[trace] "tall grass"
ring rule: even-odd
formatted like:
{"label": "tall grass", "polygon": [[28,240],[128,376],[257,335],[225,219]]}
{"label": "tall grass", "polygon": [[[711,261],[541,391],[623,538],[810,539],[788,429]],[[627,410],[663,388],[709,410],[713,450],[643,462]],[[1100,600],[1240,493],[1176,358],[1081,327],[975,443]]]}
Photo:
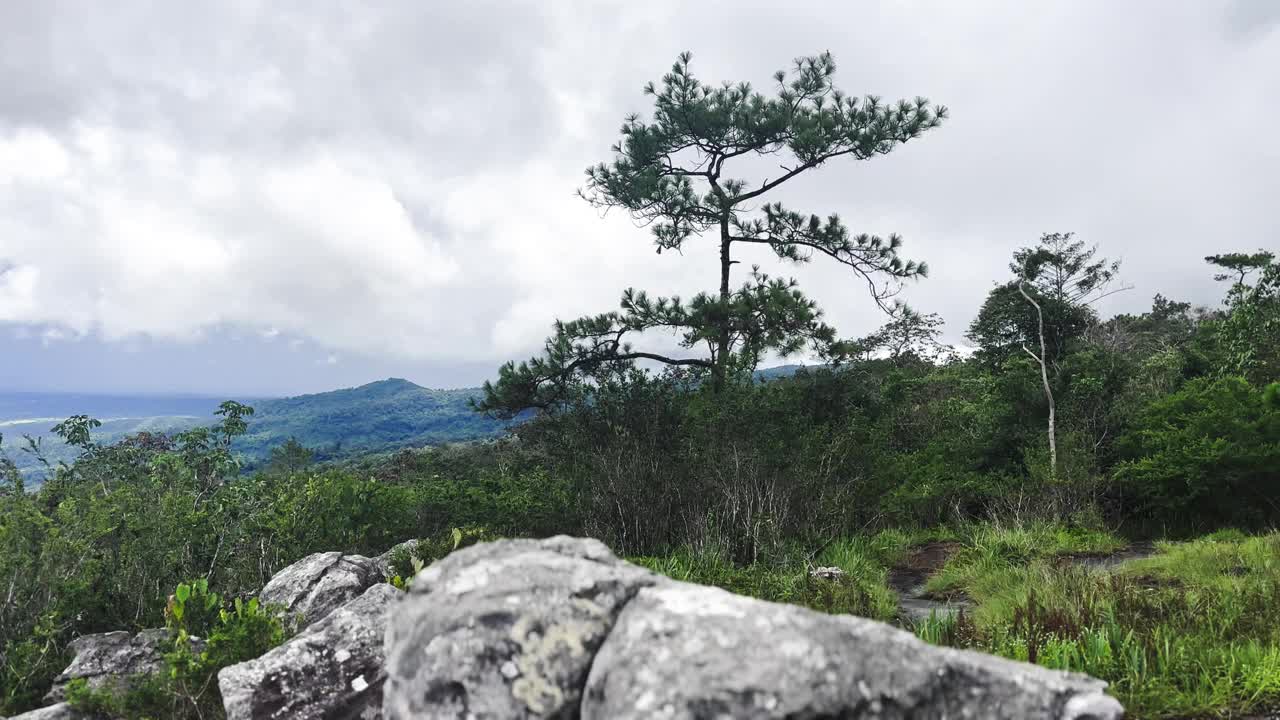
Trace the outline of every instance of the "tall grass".
{"label": "tall grass", "polygon": [[1018,525],[1003,525],[995,523],[967,523],[956,530],[961,549],[926,583],[926,590],[935,595],[946,596],[957,594],[991,594],[978,585],[1003,582],[1005,574],[1018,576],[1033,563],[1066,555],[1090,555],[1114,552],[1126,544],[1124,540],[1108,532],[1044,522],[1034,522]]}
{"label": "tall grass", "polygon": [[770,601],[797,604],[828,613],[852,614],[883,620],[891,620],[896,612],[896,597],[885,584],[886,569],[871,556],[862,554],[857,545],[848,545],[835,552],[838,558],[829,562],[845,571],[844,576],[836,580],[814,578],[802,563],[759,563],[743,566],[735,565],[726,554],[710,550],[696,551],[684,547],[669,555],[631,558],[633,562],[678,580],[717,586],[733,592]]}
{"label": "tall grass", "polygon": [[1042,554],[1020,564],[996,561],[990,548],[952,559],[959,568],[948,573],[949,586],[960,588],[978,603],[974,614],[931,619],[916,629],[919,635],[930,642],[978,649],[1051,667],[1087,673],[1111,682],[1111,691],[1124,702],[1133,718],[1192,717],[1256,711],[1280,705],[1280,627],[1273,615],[1280,606],[1280,533],[1255,538],[1231,532],[1187,543],[1162,543],[1156,556],[1126,563],[1111,570],[1093,570],[1054,563]]}

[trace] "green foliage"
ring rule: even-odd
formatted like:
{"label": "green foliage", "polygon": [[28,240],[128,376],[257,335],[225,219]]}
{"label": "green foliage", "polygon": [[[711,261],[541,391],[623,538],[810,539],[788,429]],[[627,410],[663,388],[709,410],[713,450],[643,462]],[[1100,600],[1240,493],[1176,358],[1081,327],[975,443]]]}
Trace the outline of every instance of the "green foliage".
{"label": "green foliage", "polygon": [[982,597],[987,593],[985,583],[1002,581],[1007,575],[1022,572],[1030,563],[1047,561],[1060,557],[1102,555],[1113,552],[1124,546],[1124,541],[1107,531],[1040,521],[1017,525],[1003,525],[995,523],[965,523],[957,528],[955,535],[960,549],[927,581],[926,590],[938,596],[964,595]]}
{"label": "green foliage", "polygon": [[1233,520],[1237,522],[1263,523],[1278,516],[1276,492],[1280,478],[1280,412],[1264,402],[1263,394],[1239,377],[1192,380],[1176,393],[1154,400],[1138,417],[1133,430],[1121,441],[1127,460],[1117,468],[1116,478],[1135,511],[1178,523],[1203,524]]}
{"label": "green foliage", "polygon": [[[939,320],[899,305],[886,327],[856,342],[839,341],[793,283],[754,272],[742,290],[683,302],[628,291],[622,312],[562,325],[541,361],[505,369],[487,409],[507,416],[528,405],[553,407],[500,440],[409,450],[403,444],[498,432],[503,425],[465,410],[472,393],[430,391],[395,379],[345,391],[248,405],[223,403],[215,426],[120,435],[82,413],[55,428],[77,455],[46,454],[40,438],[29,439],[25,461],[47,469],[46,482],[33,492],[18,465],[0,454],[0,714],[35,707],[66,662],[68,641],[83,633],[165,626],[174,634],[165,676],[102,692],[73,688],[77,705],[121,717],[217,716],[217,668],[264,651],[283,638],[285,619],[249,599],[278,570],[312,552],[334,550],[373,555],[416,537],[391,555],[390,580],[403,589],[421,569],[458,548],[494,537],[590,535],[668,575],[821,610],[892,619],[896,607],[886,581],[940,548],[951,556],[926,582],[931,594],[975,603],[964,615],[927,622],[918,631],[935,642],[978,648],[1105,677],[1140,715],[1244,711],[1276,701],[1278,642],[1266,608],[1276,605],[1276,537],[1250,538],[1237,528],[1275,526],[1280,448],[1280,384],[1275,376],[1277,266],[1268,258],[1220,256],[1218,264],[1237,273],[1223,311],[1201,311],[1157,295],[1149,312],[1100,320],[1084,308],[1117,270],[1067,235],[1052,235],[1015,255],[1015,273],[1046,312],[1049,380],[1058,410],[1058,462],[1051,464],[1041,428],[1048,404],[1039,363],[1019,348],[1039,331],[1016,283],[995,289],[974,327],[978,356],[954,359],[939,342]],[[859,252],[881,279],[920,273],[896,256],[897,242],[844,237],[838,218],[814,221],[771,204],[749,218],[737,201],[765,186],[683,191],[710,178],[661,174],[663,133],[679,133],[673,108],[698,109],[693,131],[734,142],[765,132],[769,103],[749,91],[704,89],[687,77],[687,61],[656,94],[654,123],[633,122],[615,164],[593,172],[590,189],[603,202],[661,201],[690,215],[671,220],[655,239],[672,250],[697,234],[696,214],[709,208],[731,219],[729,241],[768,244],[783,260],[803,260],[811,249],[847,262]],[[1161,556],[1102,574],[1072,566],[1118,549],[1123,541],[1103,528],[1219,531],[1196,544],[1161,546]],[[654,359],[625,345],[627,331],[672,327],[713,354],[653,373],[617,359]],[[795,111],[794,135],[777,147],[807,163],[845,119],[822,114],[864,112],[842,101],[844,110]],[[787,352],[816,341],[840,363],[751,373],[763,353]],[[800,69],[811,90],[824,87],[829,61],[818,59]],[[837,581],[810,575],[818,565],[843,569]],[[744,115],[722,114],[725,104],[746,103]],[[722,159],[730,146],[712,144],[706,152]]]}
{"label": "green foliage", "polygon": [[[582,197],[599,209],[620,209],[651,228],[657,251],[680,250],[692,238],[714,231],[719,253],[719,288],[685,300],[679,297],[654,297],[634,288],[624,291],[619,311],[557,323],[541,357],[501,366],[497,383],[486,383],[479,409],[504,418],[531,408],[551,411],[576,398],[582,382],[642,360],[702,370],[720,392],[732,374],[752,372],[766,353],[788,356],[808,347],[823,357],[840,358],[849,351],[794,280],[771,277],[755,266],[740,289],[730,285],[734,246],[764,245],[783,261],[802,264],[816,255],[838,262],[867,284],[879,305],[896,293],[902,280],[926,275],[927,266],[899,258],[899,236],[852,235],[840,218],[796,212],[766,198],[787,181],[840,157],[865,160],[884,154],[940,125],[947,112],[922,98],[886,103],[873,96],[851,97],[834,86],[835,63],[830,54],[796,59],[792,77],[778,71],[773,97],[755,91],[746,83],[712,86],[699,81],[690,70],[690,54],[683,53],[659,85],[651,84],[644,90],[655,102],[651,121],[628,115],[612,161],[588,168]],[[675,333],[681,349],[706,348],[706,356],[676,356],[634,349],[634,337],[653,330]],[[749,160],[782,156],[781,168],[771,178],[755,181],[733,174]]]}
{"label": "green foliage", "polygon": [[1206,256],[1204,261],[1228,271],[1214,276],[1216,281],[1232,281],[1234,285],[1244,285],[1249,275],[1255,272],[1264,271],[1269,267],[1275,259],[1274,253],[1263,251],[1255,253],[1245,253],[1235,252]]}
{"label": "green foliage", "polygon": [[[1226,302],[1229,311],[1216,327],[1218,343],[1224,354],[1222,372],[1226,374],[1239,374],[1256,383],[1263,384],[1280,380],[1280,265],[1269,252],[1246,257],[1252,263],[1236,269],[1240,272],[1239,280],[1229,290]],[[1246,275],[1255,270],[1259,272],[1258,280],[1251,286],[1245,282]],[[1209,262],[1215,262],[1215,257],[1209,257]]]}
{"label": "green foliage", "polygon": [[170,598],[166,610],[166,619],[169,626],[190,635],[205,637],[222,616],[221,599],[217,594],[209,591],[207,579],[201,578],[191,583],[179,583]]}
{"label": "green foliage", "polygon": [[290,437],[284,444],[279,447],[271,449],[264,471],[269,473],[286,475],[301,472],[313,464],[315,455],[314,451],[304,446],[294,437]]}
{"label": "green foliage", "polygon": [[[243,469],[294,472],[314,464],[429,445],[496,438],[502,434],[506,425],[473,412],[469,403],[479,394],[479,389],[437,390],[423,388],[404,380],[388,379],[355,388],[256,402],[251,416],[240,406],[238,419],[232,418],[232,430],[244,422],[246,432],[235,437],[230,450]],[[146,402],[147,398],[119,398],[94,404],[109,415],[130,415],[108,419],[91,428],[96,445],[115,445],[131,437],[146,436],[157,440],[174,437],[202,424],[197,417],[173,415],[178,412],[207,413],[209,409],[185,399]],[[40,414],[54,416],[68,400],[59,395],[28,397],[19,394],[6,408],[7,397],[0,392],[0,421],[15,420],[15,428],[29,429],[48,464],[71,463],[86,450],[66,443],[43,421],[25,420],[32,405],[41,409]],[[30,452],[20,452],[10,458],[22,472],[28,489],[53,473]],[[225,424],[221,430],[209,430],[201,442],[212,447],[225,432]]]}
{"label": "green foliage", "polygon": [[974,648],[1059,669],[1084,672],[1109,681],[1109,691],[1117,695],[1133,718],[1185,717],[1257,712],[1280,703],[1280,637],[1269,611],[1280,601],[1280,535],[1247,537],[1236,531],[1188,543],[1162,544],[1156,557],[1129,561],[1110,570],[1093,570],[1040,560],[991,568],[974,574],[964,589],[979,604],[977,613],[927,622],[917,632],[932,642]]}
{"label": "green foliage", "polygon": [[[981,358],[994,365],[1007,361],[1012,356],[1022,354],[1023,345],[1039,353],[1038,324],[1036,313],[1018,291],[1018,285],[1016,281],[999,285],[992,289],[969,328],[967,337],[979,347]],[[1056,297],[1037,296],[1045,317],[1045,333],[1048,358],[1054,363],[1066,354],[1071,343],[1084,335],[1094,317],[1087,306],[1075,305]]]}
{"label": "green foliage", "polygon": [[[271,453],[291,439],[312,452],[312,459],[319,462],[422,446],[493,438],[502,434],[505,424],[472,412],[470,403],[479,393],[477,389],[439,390],[424,388],[405,380],[392,378],[350,389],[258,402],[249,430],[236,443],[235,448],[253,461],[270,460]],[[295,465],[304,455],[294,448]]]}
{"label": "green foliage", "polygon": [[90,437],[91,430],[101,426],[102,422],[84,415],[76,415],[52,427],[51,432],[60,437],[70,446],[79,447],[85,450],[90,450],[93,446]]}
{"label": "green foliage", "polygon": [[885,569],[866,562],[848,562],[845,576],[834,580],[812,577],[803,566],[770,565],[761,563],[744,566],[734,564],[722,553],[711,550],[696,551],[684,548],[666,556],[631,558],[632,562],[681,581],[711,585],[736,593],[774,602],[797,604],[827,613],[850,614],[887,620],[896,614],[895,598],[885,584]]}
{"label": "green foliage", "polygon": [[389,559],[389,568],[392,584],[401,589],[407,589],[412,580],[421,570],[456,550],[480,543],[494,540],[500,537],[487,528],[476,526],[469,526],[460,528],[452,528],[448,532],[410,542],[396,547]]}
{"label": "green foliage", "polygon": [[237,597],[228,604],[218,595],[210,591],[204,579],[179,584],[169,601],[166,627],[172,634],[172,644],[164,656],[166,671],[155,675],[127,679],[122,686],[90,687],[82,681],[68,686],[68,702],[78,710],[123,720],[143,720],[149,718],[198,719],[225,717],[216,679],[218,671],[230,665],[259,657],[285,640],[285,625],[278,610],[261,606],[256,598],[245,601]]}

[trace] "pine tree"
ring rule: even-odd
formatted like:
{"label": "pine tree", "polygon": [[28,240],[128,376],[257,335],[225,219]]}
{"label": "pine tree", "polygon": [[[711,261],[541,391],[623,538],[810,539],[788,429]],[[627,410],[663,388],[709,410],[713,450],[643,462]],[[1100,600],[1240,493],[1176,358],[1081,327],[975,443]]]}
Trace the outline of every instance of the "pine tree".
{"label": "pine tree", "polygon": [[[478,408],[506,418],[528,408],[549,408],[561,401],[576,378],[640,360],[690,368],[708,375],[714,388],[722,388],[732,374],[748,374],[767,353],[786,356],[808,348],[823,358],[837,358],[844,348],[814,302],[805,296],[792,279],[773,278],[753,265],[744,284],[733,288],[735,250],[744,245],[765,245],[784,261],[803,263],[818,254],[841,264],[866,283],[874,301],[887,311],[903,280],[926,275],[927,266],[899,257],[900,237],[852,233],[837,215],[803,214],[766,199],[779,186],[834,159],[866,160],[883,155],[940,124],[948,112],[923,98],[887,103],[874,96],[852,97],[833,86],[836,65],[830,53],[796,60],[791,74],[776,72],[777,92],[768,97],[744,83],[713,86],[699,81],[690,70],[690,54],[683,53],[659,85],[649,84],[644,92],[655,101],[652,120],[627,116],[611,162],[590,167],[580,195],[596,209],[620,209],[651,229],[657,252],[680,251],[688,242],[705,237],[719,246],[718,289],[691,297],[652,297],[642,290],[626,289],[619,310],[566,322],[557,321],[541,356],[501,367],[498,382],[486,385]],[[704,353],[678,357],[638,350],[631,344],[636,335],[652,330],[675,331],[684,350],[702,349]],[[778,171],[754,182],[733,172],[751,158],[778,158]]]}

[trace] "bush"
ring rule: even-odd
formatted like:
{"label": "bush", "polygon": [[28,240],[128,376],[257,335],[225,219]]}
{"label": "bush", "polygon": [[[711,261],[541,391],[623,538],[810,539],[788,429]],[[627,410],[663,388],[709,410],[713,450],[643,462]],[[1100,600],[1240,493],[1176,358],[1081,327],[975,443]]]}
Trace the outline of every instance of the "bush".
{"label": "bush", "polygon": [[87,713],[129,720],[151,718],[204,719],[224,717],[224,710],[216,679],[217,672],[225,667],[261,656],[285,640],[285,625],[278,609],[261,606],[256,598],[245,601],[238,598],[227,604],[201,580],[178,585],[167,609],[167,628],[172,634],[172,645],[164,657],[166,670],[156,675],[129,679],[124,687],[89,688],[83,681],[68,686],[68,702],[74,707]]}
{"label": "bush", "polygon": [[1115,477],[1133,512],[1174,525],[1211,526],[1234,524],[1260,526],[1280,520],[1277,490],[1280,486],[1280,412],[1264,404],[1262,393],[1239,377],[1200,379],[1189,382],[1180,391],[1151,403],[1121,444],[1129,458],[1118,467]]}

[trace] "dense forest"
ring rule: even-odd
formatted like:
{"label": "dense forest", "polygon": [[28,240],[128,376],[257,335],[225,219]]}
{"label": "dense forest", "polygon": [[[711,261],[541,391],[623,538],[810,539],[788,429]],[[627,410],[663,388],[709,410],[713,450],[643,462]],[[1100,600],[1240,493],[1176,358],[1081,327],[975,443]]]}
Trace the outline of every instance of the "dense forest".
{"label": "dense forest", "polygon": [[[852,235],[837,217],[805,216],[764,200],[780,179],[753,184],[724,174],[738,156],[789,154],[794,174],[844,159],[869,160],[936,128],[947,114],[922,100],[891,103],[845,96],[833,87],[834,64],[827,55],[803,60],[773,98],[742,85],[705,86],[693,78],[686,55],[650,94],[655,103],[653,123],[629,117],[614,162],[589,169],[584,196],[597,207],[618,207],[651,224],[658,249],[676,250],[706,234],[721,246],[720,289],[685,301],[626,290],[619,311],[558,323],[541,356],[504,366],[477,402],[478,418],[529,418],[498,439],[321,462],[306,442],[285,442],[249,471],[234,450],[238,438],[254,438],[257,416],[247,404],[224,402],[213,426],[98,443],[92,418],[74,415],[55,430],[81,453],[31,493],[11,462],[0,471],[0,714],[34,707],[66,662],[68,643],[81,633],[169,626],[181,640],[194,621],[174,614],[170,594],[208,597],[225,611],[200,625],[213,648],[193,657],[183,641],[174,646],[172,677],[145,697],[113,702],[89,694],[78,701],[120,715],[209,717],[215,669],[279,640],[286,627],[266,609],[241,603],[278,570],[311,552],[334,550],[376,555],[409,538],[428,540],[396,561],[396,581],[465,541],[502,536],[589,535],[656,571],[765,598],[899,622],[932,642],[978,649],[1102,677],[1136,717],[1189,717],[1262,710],[1280,704],[1280,629],[1270,616],[1280,602],[1280,264],[1270,252],[1208,247],[1205,268],[1222,282],[1222,304],[1205,308],[1157,294],[1148,312],[1102,317],[1095,301],[1126,286],[1121,265],[1071,233],[1047,233],[1011,255],[1006,280],[973,299],[972,354],[943,344],[941,320],[895,301],[901,282],[923,279],[928,267],[900,257],[901,239]],[[729,284],[736,246],[764,245],[786,263],[826,258],[864,280],[887,323],[866,338],[841,339],[794,283],[754,269],[741,289]],[[902,577],[915,574],[927,600],[964,609],[913,617],[904,611]],[[756,372],[762,360],[804,351],[822,358],[822,366],[774,374]],[[683,355],[638,349],[652,331],[675,331]],[[342,408],[335,405],[323,444],[342,440]],[[837,582],[817,581],[809,571],[819,566],[841,568]]]}

